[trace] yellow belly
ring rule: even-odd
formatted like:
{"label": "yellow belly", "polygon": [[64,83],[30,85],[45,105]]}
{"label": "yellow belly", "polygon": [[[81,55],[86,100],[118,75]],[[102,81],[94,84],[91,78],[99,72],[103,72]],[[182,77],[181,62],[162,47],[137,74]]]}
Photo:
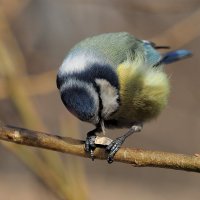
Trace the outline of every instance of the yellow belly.
{"label": "yellow belly", "polygon": [[139,63],[135,63],[127,61],[118,66],[117,72],[118,74],[120,86],[120,106],[118,110],[111,118],[123,122],[128,123],[130,122],[139,121],[143,122],[151,119],[157,117],[159,113],[163,110],[167,103],[169,94],[169,81],[167,76],[161,68],[154,68],[142,67]]}

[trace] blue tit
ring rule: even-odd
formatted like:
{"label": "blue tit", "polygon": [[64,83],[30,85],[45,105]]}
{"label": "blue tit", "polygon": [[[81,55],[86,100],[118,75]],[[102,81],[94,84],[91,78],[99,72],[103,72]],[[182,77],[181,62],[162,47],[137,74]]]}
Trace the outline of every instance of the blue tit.
{"label": "blue tit", "polygon": [[127,137],[136,132],[141,131],[143,123],[157,117],[167,103],[170,89],[168,76],[164,71],[164,64],[168,64],[182,59],[191,55],[191,52],[187,50],[176,50],[162,54],[157,51],[162,48],[169,48],[166,46],[157,46],[152,42],[141,40],[126,32],[118,33],[107,33],[85,39],[73,47],[69,52],[58,71],[57,78],[57,86],[60,92],[62,101],[68,110],[80,120],[94,124],[96,128],[87,133],[85,145],[85,149],[94,160],[95,141],[96,133],[102,132],[106,128],[129,128],[128,132],[112,141],[106,148],[108,156],[107,161],[109,163],[113,162],[113,157]]}

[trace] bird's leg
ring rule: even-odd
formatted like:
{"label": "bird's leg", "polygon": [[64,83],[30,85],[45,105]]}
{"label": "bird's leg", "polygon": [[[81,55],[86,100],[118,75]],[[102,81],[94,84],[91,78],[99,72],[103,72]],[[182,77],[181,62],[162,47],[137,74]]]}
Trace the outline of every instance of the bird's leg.
{"label": "bird's leg", "polygon": [[89,156],[93,159],[91,160],[94,160],[94,151],[96,147],[95,143],[96,133],[101,132],[100,127],[96,127],[95,129],[87,133],[87,135],[85,143],[85,151],[91,155]]}
{"label": "bird's leg", "polygon": [[125,140],[125,139],[131,135],[136,132],[140,132],[142,129],[142,125],[143,127],[142,123],[133,125],[125,134],[119,137],[114,140],[106,147],[106,151],[108,152],[108,156],[107,159],[108,163],[112,163],[113,161],[114,156],[117,151],[118,151]]}

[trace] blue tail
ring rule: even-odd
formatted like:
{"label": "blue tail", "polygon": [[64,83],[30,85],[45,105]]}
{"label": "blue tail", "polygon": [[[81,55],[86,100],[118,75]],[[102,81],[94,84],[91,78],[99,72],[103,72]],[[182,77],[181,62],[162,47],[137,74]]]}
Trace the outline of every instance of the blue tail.
{"label": "blue tail", "polygon": [[188,50],[180,49],[182,50],[177,50],[169,52],[168,52],[165,54],[163,56],[160,62],[160,63],[169,64],[173,62],[177,61],[190,56],[192,55],[192,52]]}
{"label": "blue tail", "polygon": [[192,55],[192,52],[188,50],[180,49],[182,50],[177,50],[168,52],[164,54],[159,62],[155,65],[153,66],[156,67],[161,64],[167,64],[174,63],[172,62],[178,61],[182,59],[186,58]]}

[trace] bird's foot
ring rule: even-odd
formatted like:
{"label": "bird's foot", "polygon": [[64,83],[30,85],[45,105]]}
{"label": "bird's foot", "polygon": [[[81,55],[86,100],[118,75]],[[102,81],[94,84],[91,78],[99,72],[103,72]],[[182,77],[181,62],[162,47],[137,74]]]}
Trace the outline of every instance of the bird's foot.
{"label": "bird's foot", "polygon": [[136,132],[140,132],[142,129],[142,125],[143,127],[142,123],[138,123],[134,125],[123,135],[124,136],[119,137],[114,140],[106,147],[106,151],[108,152],[108,156],[107,159],[108,163],[112,163],[113,161],[114,156],[116,153],[118,151],[125,140],[125,139],[131,135]]}
{"label": "bird's foot", "polygon": [[106,148],[106,152],[108,152],[107,162],[110,164],[113,162],[114,155],[115,155],[118,150],[119,150],[125,139],[126,138],[122,136],[120,137],[119,137],[112,141]]}
{"label": "bird's foot", "polygon": [[96,147],[95,141],[96,135],[92,133],[90,135],[90,132],[89,132],[86,138],[85,145],[85,149],[86,153],[88,153],[93,161],[94,161],[94,151]]}

